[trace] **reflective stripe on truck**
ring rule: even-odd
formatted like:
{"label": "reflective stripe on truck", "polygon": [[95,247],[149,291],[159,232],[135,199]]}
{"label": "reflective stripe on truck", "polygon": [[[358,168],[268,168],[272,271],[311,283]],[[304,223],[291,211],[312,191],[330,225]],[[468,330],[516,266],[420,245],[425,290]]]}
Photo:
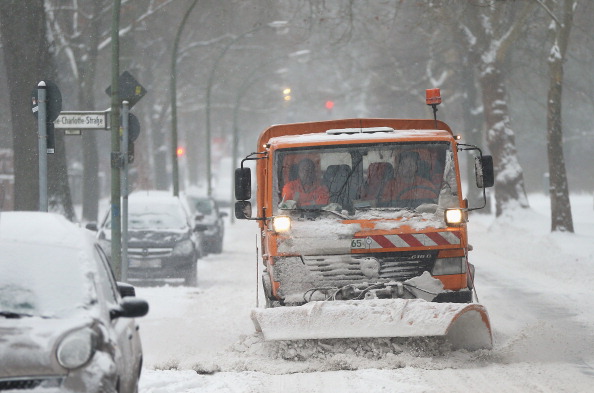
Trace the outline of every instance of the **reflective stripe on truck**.
{"label": "reflective stripe on truck", "polygon": [[461,243],[461,232],[457,231],[440,231],[436,232],[405,234],[375,235],[359,236],[355,236],[351,243],[351,250],[357,250],[382,249],[409,248],[439,246],[459,246]]}

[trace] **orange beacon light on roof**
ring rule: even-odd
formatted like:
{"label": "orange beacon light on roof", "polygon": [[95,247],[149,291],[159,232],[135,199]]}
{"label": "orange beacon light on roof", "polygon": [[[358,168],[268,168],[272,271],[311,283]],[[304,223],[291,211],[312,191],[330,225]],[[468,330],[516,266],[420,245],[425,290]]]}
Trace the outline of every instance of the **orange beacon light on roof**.
{"label": "orange beacon light on roof", "polygon": [[441,104],[442,100],[441,102],[440,90],[439,88],[436,88],[432,89],[426,89],[426,104],[429,105],[436,105]]}

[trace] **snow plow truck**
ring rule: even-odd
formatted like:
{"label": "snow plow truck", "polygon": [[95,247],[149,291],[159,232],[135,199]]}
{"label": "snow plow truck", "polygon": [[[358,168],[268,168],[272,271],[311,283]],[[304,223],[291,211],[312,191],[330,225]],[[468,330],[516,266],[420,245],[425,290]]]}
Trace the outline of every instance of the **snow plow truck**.
{"label": "snow plow truck", "polygon": [[[397,119],[359,118],[276,125],[265,130],[258,139],[258,150],[244,158],[235,172],[235,217],[256,220],[260,229],[261,257],[263,265],[262,284],[267,306],[252,310],[252,320],[266,340],[443,336],[455,347],[472,350],[492,347],[492,334],[487,310],[478,301],[474,283],[474,266],[470,264],[467,228],[468,212],[486,206],[485,188],[494,184],[493,161],[476,146],[463,144],[448,125],[436,118],[436,106],[441,100],[438,89],[429,89],[426,102],[433,107],[434,119]],[[462,192],[460,152],[465,152],[475,169],[477,190],[482,191],[482,201],[471,207]],[[255,159],[255,212],[252,207],[252,186],[251,169],[244,163]]]}

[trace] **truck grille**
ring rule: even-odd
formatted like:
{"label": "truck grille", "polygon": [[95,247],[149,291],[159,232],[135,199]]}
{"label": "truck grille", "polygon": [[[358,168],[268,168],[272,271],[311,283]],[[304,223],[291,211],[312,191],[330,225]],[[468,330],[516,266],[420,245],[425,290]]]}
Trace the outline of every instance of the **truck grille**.
{"label": "truck grille", "polygon": [[[437,255],[437,251],[416,251],[412,252],[376,253],[349,255],[315,256],[304,256],[303,260],[309,273],[316,282],[322,285],[339,286],[355,283],[382,281],[403,281],[420,275],[425,271],[431,271]],[[362,269],[365,258],[378,260],[379,268],[376,275],[366,275]]]}

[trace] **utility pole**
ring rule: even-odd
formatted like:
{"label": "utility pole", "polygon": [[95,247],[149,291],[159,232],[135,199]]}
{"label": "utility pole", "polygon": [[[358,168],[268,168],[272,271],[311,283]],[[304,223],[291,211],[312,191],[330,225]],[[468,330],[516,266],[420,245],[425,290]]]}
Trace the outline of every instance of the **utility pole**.
{"label": "utility pole", "polygon": [[119,34],[120,8],[121,0],[114,0],[113,6],[111,40],[112,56],[111,110],[110,116],[111,132],[111,236],[111,261],[116,279],[121,280],[122,269],[121,250],[121,214],[120,210],[121,204],[121,174],[122,156],[120,150],[120,113],[119,90]]}

